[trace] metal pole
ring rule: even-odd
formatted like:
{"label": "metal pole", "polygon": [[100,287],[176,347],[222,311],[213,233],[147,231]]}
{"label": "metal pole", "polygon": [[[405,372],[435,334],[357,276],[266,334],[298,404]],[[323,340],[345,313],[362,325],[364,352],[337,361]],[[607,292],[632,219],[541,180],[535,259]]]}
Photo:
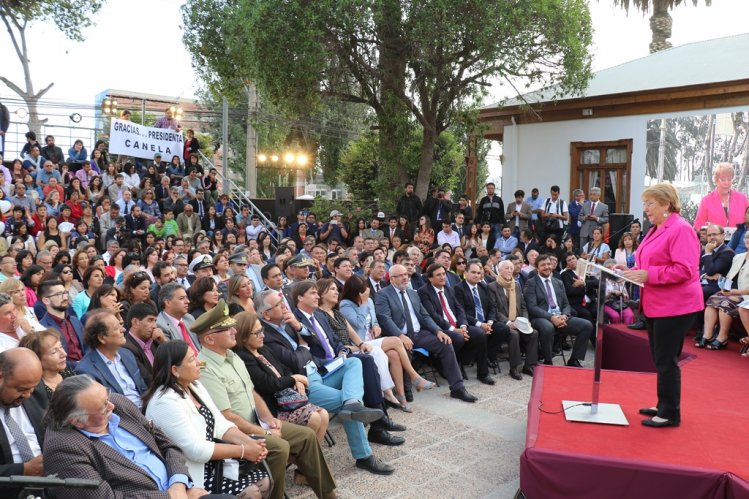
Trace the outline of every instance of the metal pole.
{"label": "metal pole", "polygon": [[141,124],[144,125],[145,125],[146,105],[145,99],[142,99],[141,104]]}
{"label": "metal pole", "polygon": [[252,123],[256,116],[257,106],[257,93],[254,83],[250,83],[247,87],[248,97],[248,115],[247,126],[246,149],[246,173],[245,186],[248,192],[249,197],[253,198],[257,198],[257,135]]}
{"label": "metal pole", "polygon": [[[224,97],[222,103],[222,174],[225,180],[228,178],[228,101],[226,97]],[[226,194],[229,192],[229,187],[228,182],[224,181],[222,184],[222,192]]]}
{"label": "metal pole", "polygon": [[664,170],[665,166],[665,149],[666,127],[666,120],[661,118],[660,131],[660,135],[658,157],[657,178],[657,182],[661,183],[663,179]]}

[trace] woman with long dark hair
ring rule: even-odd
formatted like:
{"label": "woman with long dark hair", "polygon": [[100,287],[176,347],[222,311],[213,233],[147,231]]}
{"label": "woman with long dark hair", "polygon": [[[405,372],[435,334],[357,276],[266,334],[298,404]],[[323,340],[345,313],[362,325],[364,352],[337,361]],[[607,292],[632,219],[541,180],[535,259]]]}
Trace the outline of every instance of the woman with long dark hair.
{"label": "woman with long dark hair", "polygon": [[151,278],[145,271],[139,271],[132,274],[125,279],[123,286],[122,315],[125,318],[131,306],[138,303],[147,303],[156,309],[156,306],[150,298],[150,294]]}
{"label": "woman with long dark hair", "polygon": [[27,306],[32,307],[34,306],[38,299],[36,292],[44,272],[44,268],[38,265],[33,265],[25,270],[20,279],[25,287],[25,293],[27,302]]}
{"label": "woman with long dark hair", "polygon": [[[161,344],[155,354],[153,378],[148,391],[144,397],[145,413],[185,455],[187,467],[196,486],[211,491],[234,495],[246,499],[266,498],[270,495],[271,485],[269,474],[261,467],[255,467],[239,475],[237,481],[222,477],[217,472],[218,461],[229,459],[238,459],[258,464],[267,457],[267,449],[257,441],[239,430],[236,426],[224,417],[200,382],[200,364],[193,350],[183,340],[174,340]],[[220,477],[222,482],[216,483]]]}
{"label": "woman with long dark hair", "polygon": [[210,277],[201,277],[194,282],[188,291],[190,302],[190,314],[196,319],[204,313],[214,308],[218,303],[220,296],[216,282]]}

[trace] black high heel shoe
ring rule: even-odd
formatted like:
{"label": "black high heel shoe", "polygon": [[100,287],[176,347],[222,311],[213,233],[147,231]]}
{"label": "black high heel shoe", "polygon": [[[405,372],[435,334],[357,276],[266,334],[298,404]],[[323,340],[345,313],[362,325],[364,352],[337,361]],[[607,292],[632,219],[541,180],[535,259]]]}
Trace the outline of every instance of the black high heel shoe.
{"label": "black high heel shoe", "polygon": [[697,342],[696,340],[694,344],[696,348],[706,348],[708,344],[715,340],[713,338],[709,338],[709,339],[704,336],[702,336]]}
{"label": "black high heel shoe", "polygon": [[721,350],[726,348],[728,343],[728,339],[725,340],[721,342],[716,338],[714,339],[713,339],[707,343],[706,348],[710,350]]}

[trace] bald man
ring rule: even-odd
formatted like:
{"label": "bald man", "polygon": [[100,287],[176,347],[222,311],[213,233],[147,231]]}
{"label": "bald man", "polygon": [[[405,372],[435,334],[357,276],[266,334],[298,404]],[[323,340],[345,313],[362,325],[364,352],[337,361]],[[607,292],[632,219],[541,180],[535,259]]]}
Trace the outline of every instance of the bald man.
{"label": "bald man", "polygon": [[[43,389],[37,389],[42,376],[42,367],[37,355],[30,349],[15,347],[0,353],[0,476],[22,475],[33,476],[43,476],[43,463],[41,451],[44,436],[42,420],[48,405],[48,398]],[[9,497],[17,495],[21,489],[0,487],[0,496]]]}

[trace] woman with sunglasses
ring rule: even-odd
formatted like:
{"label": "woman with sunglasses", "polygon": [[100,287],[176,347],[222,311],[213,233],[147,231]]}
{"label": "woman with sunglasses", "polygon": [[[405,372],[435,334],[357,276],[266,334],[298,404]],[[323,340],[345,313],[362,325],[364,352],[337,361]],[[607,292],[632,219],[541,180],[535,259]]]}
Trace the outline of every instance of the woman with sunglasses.
{"label": "woman with sunglasses", "polygon": [[141,199],[138,200],[138,205],[141,207],[142,213],[150,219],[161,218],[162,215],[158,204],[155,198],[154,192],[152,188],[147,188],[142,191]]}
{"label": "woman with sunglasses", "polygon": [[70,299],[74,300],[76,295],[80,292],[80,289],[73,285],[74,283],[72,266],[68,264],[61,264],[59,263],[54,266],[53,270],[65,287],[66,290],[69,294]]}
{"label": "woman with sunglasses", "polygon": [[457,275],[462,281],[464,278],[464,273],[466,269],[467,260],[464,255],[454,254],[451,260],[451,265],[449,271]]}

